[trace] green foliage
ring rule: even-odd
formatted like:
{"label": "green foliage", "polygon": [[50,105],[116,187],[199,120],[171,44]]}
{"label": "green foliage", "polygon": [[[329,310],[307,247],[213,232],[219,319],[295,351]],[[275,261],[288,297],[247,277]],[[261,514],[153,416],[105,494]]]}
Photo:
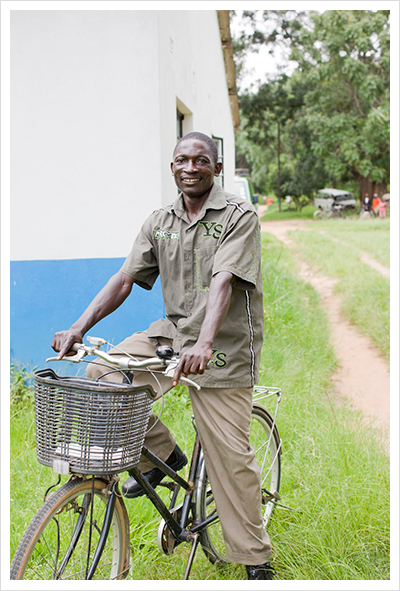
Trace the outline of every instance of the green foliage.
{"label": "green foliage", "polygon": [[26,368],[19,364],[15,363],[11,364],[10,379],[10,405],[13,412],[23,407],[29,407],[33,405],[34,399],[34,395],[30,379],[30,374]]}
{"label": "green foliage", "polygon": [[[295,200],[304,195],[311,198],[315,191],[328,185],[340,188],[357,181],[362,188],[368,182],[371,193],[378,187],[385,192],[389,180],[390,158],[390,118],[389,85],[390,76],[389,11],[341,10],[324,12],[264,11],[262,24],[254,11],[245,11],[244,16],[254,24],[254,31],[250,34],[241,36],[242,58],[245,44],[249,50],[257,50],[261,43],[273,48],[283,44],[289,53],[289,59],[298,65],[291,77],[283,74],[262,84],[256,92],[244,91],[240,97],[242,128],[237,141],[238,157],[246,159],[253,177],[268,190],[278,193],[276,165],[278,159],[277,126],[281,126],[279,148],[284,154],[281,160],[281,195],[290,194]],[[261,151],[254,149],[253,144],[257,145]]]}

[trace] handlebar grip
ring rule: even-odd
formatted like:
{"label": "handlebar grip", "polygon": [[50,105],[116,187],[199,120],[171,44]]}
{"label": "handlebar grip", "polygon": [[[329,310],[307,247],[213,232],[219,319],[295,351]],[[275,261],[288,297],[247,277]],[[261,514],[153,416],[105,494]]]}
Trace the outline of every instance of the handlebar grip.
{"label": "handlebar grip", "polygon": [[70,350],[77,352],[82,345],[82,343],[77,343],[77,342],[72,345]]}

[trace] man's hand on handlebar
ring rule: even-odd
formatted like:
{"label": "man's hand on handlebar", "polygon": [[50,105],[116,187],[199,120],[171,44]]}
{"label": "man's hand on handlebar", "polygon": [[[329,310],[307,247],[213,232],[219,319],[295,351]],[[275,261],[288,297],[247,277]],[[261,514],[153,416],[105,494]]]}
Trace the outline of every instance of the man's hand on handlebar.
{"label": "man's hand on handlebar", "polygon": [[60,354],[56,357],[60,361],[64,356],[75,355],[75,352],[70,350],[74,343],[82,343],[83,336],[77,331],[68,330],[57,332],[54,336],[51,345],[54,350]]}
{"label": "man's hand on handlebar", "polygon": [[186,351],[182,356],[175,370],[173,378],[173,386],[177,386],[181,375],[186,377],[190,374],[203,374],[207,366],[208,361],[212,358],[212,347],[209,345],[202,344],[198,341],[195,345]]}

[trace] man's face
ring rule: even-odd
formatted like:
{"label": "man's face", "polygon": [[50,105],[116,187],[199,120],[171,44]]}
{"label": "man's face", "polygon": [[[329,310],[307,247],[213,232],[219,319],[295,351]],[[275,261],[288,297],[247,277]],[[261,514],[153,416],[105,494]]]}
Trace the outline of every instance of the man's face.
{"label": "man's face", "polygon": [[175,150],[171,166],[171,170],[174,176],[177,187],[186,195],[193,198],[199,198],[205,195],[212,188],[214,177],[220,174],[222,167],[222,163],[216,163],[209,147],[202,140],[190,139],[181,141]]}

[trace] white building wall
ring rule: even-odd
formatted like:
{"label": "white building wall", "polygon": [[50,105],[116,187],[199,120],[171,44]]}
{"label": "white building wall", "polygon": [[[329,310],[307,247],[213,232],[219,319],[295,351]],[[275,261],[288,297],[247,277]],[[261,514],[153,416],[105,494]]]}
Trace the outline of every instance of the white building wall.
{"label": "white building wall", "polygon": [[160,152],[159,148],[160,122],[158,64],[157,14],[150,11],[17,11],[11,13],[11,186],[12,260],[110,257],[126,255],[141,221],[161,203]]}
{"label": "white building wall", "polygon": [[[193,115],[185,117],[184,132],[197,131],[224,138],[225,189],[234,192],[233,182],[235,161],[234,146],[234,134],[225,74],[225,70],[216,11],[158,11],[158,35],[160,51],[160,103],[163,138],[161,144],[163,162],[171,160],[171,139],[176,133],[175,113],[177,97]],[[176,188],[169,182],[170,170],[162,167],[164,195],[167,204],[176,197]]]}
{"label": "white building wall", "polygon": [[225,154],[225,189],[233,190],[234,160],[234,139],[216,11],[42,11],[12,11],[11,22],[11,218],[12,230],[11,255],[13,260],[25,260],[118,257],[126,255],[142,222],[152,210],[175,199],[176,191],[169,168],[176,137],[176,102],[179,98],[194,115],[185,121],[185,131],[196,130],[223,137]]}

